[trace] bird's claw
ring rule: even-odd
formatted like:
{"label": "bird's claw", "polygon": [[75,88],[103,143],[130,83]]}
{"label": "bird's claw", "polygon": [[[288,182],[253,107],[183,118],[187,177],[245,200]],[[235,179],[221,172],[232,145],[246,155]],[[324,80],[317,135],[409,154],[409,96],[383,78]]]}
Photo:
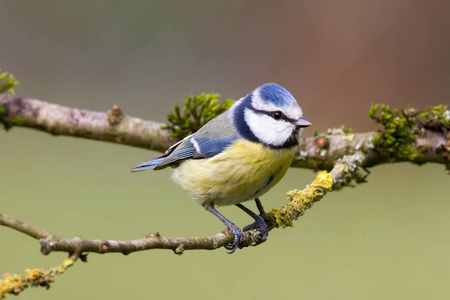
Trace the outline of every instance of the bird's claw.
{"label": "bird's claw", "polygon": [[241,242],[243,238],[241,229],[237,227],[233,225],[234,226],[229,226],[228,229],[233,232],[234,237],[233,242],[230,244],[224,246],[225,249],[230,250],[226,253],[231,254],[233,254],[238,247]]}
{"label": "bird's claw", "polygon": [[255,218],[255,222],[244,227],[243,230],[244,232],[249,231],[254,229],[258,229],[261,231],[261,235],[259,239],[257,240],[255,245],[261,244],[267,240],[269,232],[268,227],[263,218],[259,216],[258,217],[260,218]]}

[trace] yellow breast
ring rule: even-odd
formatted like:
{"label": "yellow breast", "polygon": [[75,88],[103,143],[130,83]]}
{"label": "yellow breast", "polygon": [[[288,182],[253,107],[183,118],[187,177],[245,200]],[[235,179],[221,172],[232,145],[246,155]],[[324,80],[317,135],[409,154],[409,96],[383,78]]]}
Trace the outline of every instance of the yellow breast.
{"label": "yellow breast", "polygon": [[295,148],[289,149],[281,149],[275,150],[261,144],[247,141],[248,140],[240,140],[231,145],[223,152],[211,158],[205,159],[193,159],[183,162],[174,172],[172,178],[178,184],[196,200],[202,203],[212,203],[219,206],[235,204],[257,198],[262,195],[279,182],[285,174],[291,163],[295,152]]}

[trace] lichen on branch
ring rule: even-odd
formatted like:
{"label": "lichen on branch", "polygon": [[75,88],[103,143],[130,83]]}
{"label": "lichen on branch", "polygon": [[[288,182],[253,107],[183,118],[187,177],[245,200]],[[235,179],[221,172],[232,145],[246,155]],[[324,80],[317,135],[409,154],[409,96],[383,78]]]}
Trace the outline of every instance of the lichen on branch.
{"label": "lichen on branch", "polygon": [[323,198],[326,193],[332,190],[334,182],[333,177],[326,171],[322,171],[316,176],[315,180],[304,189],[302,190],[292,190],[287,192],[287,198],[289,202],[288,204],[279,209],[272,209],[268,214],[272,214],[275,219],[276,227],[293,227],[293,221],[297,219],[304,214],[307,209],[311,208],[313,204]]}
{"label": "lichen on branch", "polygon": [[27,288],[32,287],[41,287],[50,288],[50,284],[54,282],[56,276],[65,272],[65,270],[74,264],[75,260],[68,258],[63,261],[59,266],[48,269],[25,269],[25,275],[14,274],[10,274],[6,273],[0,280],[0,299],[4,299],[8,294],[17,295],[22,292]]}

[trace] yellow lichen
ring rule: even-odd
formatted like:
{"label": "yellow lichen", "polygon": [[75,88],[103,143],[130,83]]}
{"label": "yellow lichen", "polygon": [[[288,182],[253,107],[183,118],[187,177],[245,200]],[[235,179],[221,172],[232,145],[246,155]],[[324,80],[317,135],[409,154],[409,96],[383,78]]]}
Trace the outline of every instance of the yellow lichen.
{"label": "yellow lichen", "polygon": [[337,164],[333,167],[335,168],[346,173],[349,173],[349,169],[347,165],[339,164]]}
{"label": "yellow lichen", "polygon": [[298,219],[299,216],[303,215],[306,210],[311,207],[313,203],[320,200],[327,192],[332,190],[333,180],[331,174],[326,171],[321,171],[316,177],[314,181],[303,190],[291,190],[287,192],[289,203],[280,209],[274,209],[269,212],[275,217],[277,227],[292,227],[294,220]]}
{"label": "yellow lichen", "polygon": [[351,142],[353,141],[356,135],[354,133],[350,133],[350,134],[343,135],[342,138],[344,140]]}
{"label": "yellow lichen", "polygon": [[28,287],[44,286],[48,288],[51,282],[54,282],[55,276],[62,273],[69,267],[73,265],[75,261],[72,259],[66,259],[58,266],[47,270],[41,269],[25,269],[25,275],[12,274],[12,275],[7,273],[3,275],[3,278],[0,282],[0,299],[4,299],[8,294],[12,294],[16,295],[18,294]]}

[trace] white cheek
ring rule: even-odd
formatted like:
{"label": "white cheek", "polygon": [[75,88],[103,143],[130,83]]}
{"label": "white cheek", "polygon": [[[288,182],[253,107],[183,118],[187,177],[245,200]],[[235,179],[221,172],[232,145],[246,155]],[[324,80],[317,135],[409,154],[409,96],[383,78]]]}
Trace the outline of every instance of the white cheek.
{"label": "white cheek", "polygon": [[275,120],[271,117],[263,114],[259,114],[249,109],[245,109],[245,119],[247,124],[249,125],[250,129],[257,138],[264,143],[276,146],[282,146],[288,140],[291,135],[294,128],[292,124],[288,122],[280,120]]}

